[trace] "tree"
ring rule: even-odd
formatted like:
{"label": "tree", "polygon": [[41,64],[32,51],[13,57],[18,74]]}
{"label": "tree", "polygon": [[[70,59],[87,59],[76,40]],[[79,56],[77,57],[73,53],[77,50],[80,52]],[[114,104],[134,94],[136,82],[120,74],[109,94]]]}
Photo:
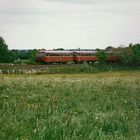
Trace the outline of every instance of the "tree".
{"label": "tree", "polygon": [[98,61],[102,63],[102,62],[106,62],[107,60],[107,54],[104,52],[106,51],[100,50],[98,51],[97,52],[97,57]]}
{"label": "tree", "polygon": [[120,59],[120,63],[124,66],[132,66],[133,64],[133,52],[131,48],[130,47],[126,47],[124,48],[120,48],[120,52],[119,55]]}
{"label": "tree", "polygon": [[37,50],[35,49],[33,50],[18,50],[18,58],[25,60],[26,59],[31,60],[35,60],[35,58]]}
{"label": "tree", "polygon": [[109,46],[104,50],[108,51],[112,51],[114,48],[111,46]]}
{"label": "tree", "polygon": [[9,57],[10,59],[9,55],[8,46],[5,42],[5,41],[1,36],[0,39],[0,63],[5,63],[9,62]]}
{"label": "tree", "polygon": [[133,64],[136,66],[140,66],[140,44],[134,44],[136,45],[130,44],[129,43],[129,48],[131,48],[133,52],[132,58],[133,60]]}
{"label": "tree", "polygon": [[58,48],[53,50],[57,51],[63,51],[65,49],[61,48]]}

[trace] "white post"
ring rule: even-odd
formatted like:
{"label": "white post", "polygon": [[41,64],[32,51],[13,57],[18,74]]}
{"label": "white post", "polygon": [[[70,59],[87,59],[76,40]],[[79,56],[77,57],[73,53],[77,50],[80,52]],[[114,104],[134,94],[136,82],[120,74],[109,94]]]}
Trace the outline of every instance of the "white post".
{"label": "white post", "polygon": [[2,70],[0,68],[0,74],[2,74]]}
{"label": "white post", "polygon": [[13,71],[13,74],[15,74],[15,70],[13,69],[12,73]]}
{"label": "white post", "polygon": [[9,74],[9,70],[7,70],[7,74]]}
{"label": "white post", "polygon": [[20,74],[20,69],[18,69],[18,74]]}

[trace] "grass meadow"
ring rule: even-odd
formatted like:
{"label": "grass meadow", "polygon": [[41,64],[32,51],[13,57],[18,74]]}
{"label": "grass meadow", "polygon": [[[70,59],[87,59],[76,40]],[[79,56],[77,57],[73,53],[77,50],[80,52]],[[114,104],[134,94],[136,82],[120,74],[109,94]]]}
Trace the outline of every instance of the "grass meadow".
{"label": "grass meadow", "polygon": [[91,74],[56,74],[48,75],[50,74],[42,75],[13,75],[15,74],[7,75],[0,75],[0,139],[3,140],[139,140],[140,138],[140,71],[123,71],[119,72],[111,72]]}

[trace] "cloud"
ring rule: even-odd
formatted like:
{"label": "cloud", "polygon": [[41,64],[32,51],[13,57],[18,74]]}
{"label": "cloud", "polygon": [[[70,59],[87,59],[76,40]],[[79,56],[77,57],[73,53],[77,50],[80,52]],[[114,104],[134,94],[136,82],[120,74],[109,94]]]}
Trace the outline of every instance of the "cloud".
{"label": "cloud", "polygon": [[139,38],[140,34],[140,13],[139,9],[140,2],[137,0],[133,1],[127,0],[109,0],[105,1],[101,0],[62,0],[27,0],[29,1],[21,0],[11,0],[11,2],[8,0],[0,0],[0,32],[7,42],[10,48],[19,48],[23,49],[28,48],[42,48],[51,49],[59,47],[68,48],[98,48],[104,48],[109,45],[127,44],[131,42],[140,42]]}
{"label": "cloud", "polygon": [[[50,2],[48,1],[53,2],[59,2],[64,3],[79,4],[101,4],[116,3],[125,3],[123,2],[128,3],[133,1],[131,0],[41,0],[43,1]],[[135,2],[138,2],[140,0],[135,0]]]}
{"label": "cloud", "polygon": [[[127,13],[132,14],[139,14],[139,8],[140,8],[139,4],[140,2],[137,0],[133,1],[129,0],[105,0],[107,1],[101,0],[27,0],[29,1],[21,0],[11,0],[10,4],[8,1],[9,0],[1,0],[0,3],[0,15],[43,15],[66,14],[87,13],[91,12],[98,13],[108,13],[123,14]],[[88,4],[88,5],[82,4],[84,3]],[[77,3],[79,4],[74,4]]]}

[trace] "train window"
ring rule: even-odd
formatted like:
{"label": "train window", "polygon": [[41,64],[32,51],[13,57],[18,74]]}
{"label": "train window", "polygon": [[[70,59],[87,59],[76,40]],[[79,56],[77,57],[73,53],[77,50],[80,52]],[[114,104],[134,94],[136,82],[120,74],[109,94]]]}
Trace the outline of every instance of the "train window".
{"label": "train window", "polygon": [[44,55],[44,53],[40,52],[38,54],[37,52],[37,57],[43,57]]}
{"label": "train window", "polygon": [[72,54],[75,56],[78,54],[75,52]]}

